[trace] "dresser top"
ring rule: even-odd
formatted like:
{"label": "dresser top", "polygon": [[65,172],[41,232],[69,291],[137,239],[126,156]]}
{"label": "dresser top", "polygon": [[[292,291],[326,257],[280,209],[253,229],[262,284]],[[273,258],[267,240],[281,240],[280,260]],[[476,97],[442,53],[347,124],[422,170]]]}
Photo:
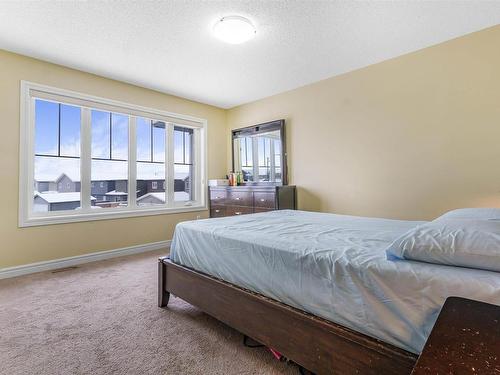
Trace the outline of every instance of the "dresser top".
{"label": "dresser top", "polygon": [[247,191],[273,191],[277,189],[295,189],[295,185],[241,185],[239,186],[209,186],[210,191],[211,190],[226,190]]}

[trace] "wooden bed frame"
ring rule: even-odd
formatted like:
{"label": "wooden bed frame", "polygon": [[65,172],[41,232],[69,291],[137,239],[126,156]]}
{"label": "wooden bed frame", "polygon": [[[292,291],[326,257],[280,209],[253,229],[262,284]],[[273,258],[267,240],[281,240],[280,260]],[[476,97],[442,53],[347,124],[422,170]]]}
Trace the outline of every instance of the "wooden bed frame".
{"label": "wooden bed frame", "polygon": [[365,374],[402,375],[411,373],[417,359],[416,355],[386,343],[316,316],[210,276],[173,263],[165,256],[159,259],[158,278],[158,306],[166,307],[171,293],[196,306],[205,312],[258,342],[275,349],[294,362],[316,374]]}

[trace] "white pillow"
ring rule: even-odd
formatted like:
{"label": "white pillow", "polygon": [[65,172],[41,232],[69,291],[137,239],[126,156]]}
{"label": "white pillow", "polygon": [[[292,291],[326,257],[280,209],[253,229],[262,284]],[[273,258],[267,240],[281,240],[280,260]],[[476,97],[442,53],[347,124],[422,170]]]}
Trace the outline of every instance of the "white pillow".
{"label": "white pillow", "polygon": [[416,227],[407,232],[395,240],[386,251],[388,260],[406,259],[438,264],[450,265],[481,269],[490,270],[500,272],[500,221],[455,219],[439,219]]}
{"label": "white pillow", "polygon": [[436,219],[467,219],[490,220],[500,220],[500,208],[462,208],[449,211],[444,214]]}

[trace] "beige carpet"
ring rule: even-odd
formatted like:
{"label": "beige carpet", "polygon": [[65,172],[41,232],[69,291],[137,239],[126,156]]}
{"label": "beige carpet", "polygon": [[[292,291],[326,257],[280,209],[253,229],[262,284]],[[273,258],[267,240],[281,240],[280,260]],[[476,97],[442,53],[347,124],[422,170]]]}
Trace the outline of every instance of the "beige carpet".
{"label": "beige carpet", "polygon": [[157,278],[157,258],[163,252],[152,252],[144,254],[125,257],[82,265],[75,269],[57,273],[47,272],[0,281],[0,374],[10,374],[243,374],[298,374],[297,367],[275,361],[266,349],[252,349],[242,346],[242,335],[177,298],[170,298],[169,309],[160,309],[156,306]]}

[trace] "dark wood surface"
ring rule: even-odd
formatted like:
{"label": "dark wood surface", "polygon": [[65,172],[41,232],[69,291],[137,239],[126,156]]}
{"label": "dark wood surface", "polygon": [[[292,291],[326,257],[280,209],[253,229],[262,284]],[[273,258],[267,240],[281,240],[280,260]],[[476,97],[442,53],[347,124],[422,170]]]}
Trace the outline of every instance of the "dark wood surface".
{"label": "dark wood surface", "polygon": [[212,277],[172,263],[169,259],[161,258],[159,274],[159,306],[165,306],[168,302],[168,294],[171,293],[198,307],[205,312],[259,342],[275,349],[290,359],[307,369],[317,374],[370,374],[399,375],[410,374],[416,360],[416,355],[370,337],[252,292],[248,291]]}
{"label": "dark wood surface", "polygon": [[458,297],[450,297],[446,301],[413,371],[412,375],[451,374],[457,375],[466,374],[483,374],[500,375],[500,306],[493,305]]}
{"label": "dark wood surface", "polygon": [[219,217],[241,215],[281,209],[296,209],[296,197],[295,186],[287,185],[288,186],[265,185],[246,185],[230,187],[226,186],[214,187],[209,187],[210,217]]}

